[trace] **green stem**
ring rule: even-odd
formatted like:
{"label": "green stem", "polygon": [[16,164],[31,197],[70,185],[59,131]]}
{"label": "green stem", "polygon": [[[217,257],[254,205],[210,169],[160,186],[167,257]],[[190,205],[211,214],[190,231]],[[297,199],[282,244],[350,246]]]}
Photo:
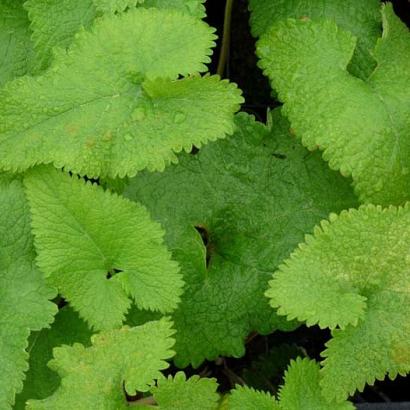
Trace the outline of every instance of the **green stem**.
{"label": "green stem", "polygon": [[234,0],[226,0],[224,20],[224,24],[222,42],[219,58],[217,70],[217,74],[222,77],[225,71],[225,68],[229,53],[230,42],[231,26],[231,19],[233,4]]}

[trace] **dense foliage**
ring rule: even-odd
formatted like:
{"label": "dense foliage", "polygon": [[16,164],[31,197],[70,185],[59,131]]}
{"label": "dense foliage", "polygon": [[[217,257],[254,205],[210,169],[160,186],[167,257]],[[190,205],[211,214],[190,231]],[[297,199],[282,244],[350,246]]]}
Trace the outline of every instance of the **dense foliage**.
{"label": "dense foliage", "polygon": [[[240,109],[244,99],[236,84],[208,72],[217,35],[207,23],[204,0],[0,0],[0,409],[125,409],[129,407],[170,409],[353,410],[352,395],[377,381],[410,373],[410,277],[410,47],[410,33],[390,4],[372,0],[249,0],[250,23],[260,67],[271,82],[272,94],[282,105],[268,112],[266,125]],[[276,346],[251,364],[228,390],[207,370],[194,371],[205,363],[245,356],[247,343],[253,336],[292,331],[303,324],[331,331],[320,363],[295,344]],[[224,25],[229,25],[229,0]]]}

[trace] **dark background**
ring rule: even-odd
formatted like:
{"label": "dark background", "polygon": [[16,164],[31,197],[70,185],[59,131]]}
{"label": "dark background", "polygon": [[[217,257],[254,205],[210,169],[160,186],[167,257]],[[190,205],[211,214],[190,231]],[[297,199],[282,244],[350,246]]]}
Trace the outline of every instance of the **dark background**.
{"label": "dark background", "polygon": [[[234,0],[232,19],[230,52],[224,76],[238,84],[239,88],[243,90],[245,101],[242,109],[253,114],[261,121],[265,121],[267,109],[279,104],[272,99],[269,83],[257,66],[257,59],[255,55],[255,39],[251,36],[249,28],[249,13],[247,7],[247,0]],[[206,363],[195,371],[191,369],[192,373],[199,373],[217,378],[221,386],[222,391],[230,389],[236,383],[240,382],[244,369],[250,366],[253,360],[273,347],[285,343],[295,343],[303,348],[308,355],[316,360],[320,360],[320,352],[324,350],[324,344],[330,337],[329,332],[316,327],[308,328],[303,326],[290,333],[277,332],[269,336],[250,335],[247,345],[247,352],[245,357],[240,359],[222,358],[218,361]],[[363,393],[357,393],[352,400],[357,403],[371,402],[391,402],[410,401],[410,377],[397,377],[395,381],[386,380],[382,382],[376,382],[374,386],[368,386]],[[220,43],[222,35],[224,19],[225,0],[207,0],[205,4],[207,9],[207,23],[216,28],[219,39],[210,68],[211,73],[215,73],[218,62]],[[394,9],[403,21],[410,27],[410,0],[393,0]],[[403,407],[392,405],[389,409],[410,409],[410,403]],[[377,407],[368,407],[372,409]]]}

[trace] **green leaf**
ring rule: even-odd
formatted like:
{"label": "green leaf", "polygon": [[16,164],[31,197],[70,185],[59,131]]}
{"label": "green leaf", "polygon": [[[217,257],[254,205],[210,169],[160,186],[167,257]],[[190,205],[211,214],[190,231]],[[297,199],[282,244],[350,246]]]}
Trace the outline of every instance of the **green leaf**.
{"label": "green leaf", "polygon": [[[263,295],[272,272],[313,227],[333,210],[341,210],[357,204],[347,180],[329,169],[318,154],[310,154],[288,134],[289,124],[276,110],[271,116],[272,129],[254,121],[249,115],[242,114],[237,117],[237,130],[233,138],[206,145],[197,155],[180,154],[179,165],[171,166],[161,173],[142,173],[130,180],[129,186],[124,190],[125,195],[146,205],[154,218],[162,223],[166,229],[165,241],[180,265],[186,284],[181,303],[173,314],[176,330],[177,366],[198,365],[205,359],[214,359],[220,355],[240,357],[244,354],[244,340],[250,332],[256,330],[266,334],[277,328],[294,328],[294,324],[281,320],[271,310]],[[197,230],[202,232],[203,240]]]}
{"label": "green leaf", "polygon": [[101,13],[111,13],[111,14],[125,11],[128,8],[134,7],[139,4],[144,2],[144,0],[91,0],[94,4],[96,9]]}
{"label": "green leaf", "polygon": [[307,359],[298,358],[291,361],[285,374],[284,383],[278,394],[280,401],[276,401],[269,393],[257,391],[248,387],[237,386],[228,397],[226,409],[233,410],[251,409],[260,410],[330,410],[353,410],[354,406],[349,402],[345,401],[341,403],[330,403],[323,397],[320,385],[320,379],[319,366],[315,361]]}
{"label": "green leaf", "polygon": [[52,354],[53,348],[63,345],[71,345],[74,343],[81,343],[87,347],[91,344],[90,339],[92,332],[87,326],[85,322],[80,319],[77,313],[72,310],[69,306],[64,306],[57,314],[51,328],[32,333],[29,339],[29,345],[27,350],[30,354],[29,361],[29,370],[27,372],[23,390],[16,398],[15,410],[24,410],[28,399],[43,399],[53,394],[60,384],[60,377],[46,365],[52,358]]}
{"label": "green leaf", "polygon": [[168,378],[158,380],[158,385],[151,390],[160,410],[216,410],[218,407],[219,396],[216,390],[218,386],[215,379],[201,378],[196,374],[187,380],[184,372],[179,372],[174,377],[170,376]]}
{"label": "green leaf", "polygon": [[[325,358],[322,385],[324,393],[329,399],[342,400],[357,389],[361,391],[366,383],[373,384],[376,379],[383,379],[387,373],[392,379],[398,374],[404,374],[410,370],[410,328],[407,323],[410,312],[410,300],[408,295],[410,260],[409,252],[410,234],[410,206],[402,208],[391,207],[386,209],[369,205],[356,210],[344,211],[338,216],[331,214],[330,222],[324,221],[315,230],[314,236],[307,236],[306,240],[276,272],[266,293],[273,307],[280,306],[279,312],[298,319],[331,327],[333,337],[327,344],[327,350],[322,354]],[[360,303],[361,307],[359,315],[356,306]],[[338,287],[338,295],[333,294]]]}
{"label": "green leaf", "polygon": [[90,177],[135,175],[140,169],[163,169],[166,164],[176,160],[175,152],[225,136],[233,131],[233,115],[242,99],[236,86],[216,77],[198,77],[177,79],[178,75],[184,76],[206,70],[215,37],[212,29],[199,19],[173,11],[141,8],[114,16],[110,16],[97,21],[92,32],[83,31],[78,34],[75,42],[67,53],[58,53],[49,71],[37,77],[24,77],[13,82],[0,92],[0,167],[7,170],[20,171],[39,163],[53,163],[58,167],[64,166],[75,173],[86,174]]}
{"label": "green leaf", "polygon": [[65,49],[70,46],[76,33],[83,27],[87,29],[90,28],[96,16],[96,12],[92,0],[28,0],[24,5],[28,12],[31,22],[32,36],[35,46],[36,53],[33,70],[37,74],[49,66],[53,56],[53,48],[58,47]]}
{"label": "green leaf", "polygon": [[273,24],[290,18],[303,19],[311,19],[315,21],[332,20],[342,29],[350,32],[358,38],[357,47],[348,68],[351,73],[366,80],[375,67],[375,61],[371,54],[381,33],[380,0],[307,0],[250,0],[249,7],[251,11],[251,18],[250,22],[253,35],[259,37],[268,31]]}
{"label": "green leaf", "polygon": [[410,198],[410,140],[408,136],[410,129],[410,35],[405,25],[395,16],[391,4],[383,7],[383,36],[378,42],[374,55],[379,65],[368,81],[364,82],[350,75],[345,69],[352,55],[356,41],[351,34],[341,31],[331,22],[318,23],[311,21],[291,20],[279,23],[259,41],[258,50],[262,66],[278,91],[280,99],[285,102],[284,111],[289,118],[295,132],[309,149],[319,148],[324,151],[323,157],[328,161],[331,168],[340,170],[343,175],[352,175],[356,190],[360,196],[361,201],[382,204],[400,204]]}
{"label": "green leaf", "polygon": [[146,209],[140,205],[105,191],[100,187],[91,183],[48,167],[41,167],[29,173],[25,181],[32,214],[32,225],[35,236],[35,244],[38,254],[37,263],[53,285],[57,286],[60,292],[92,327],[97,330],[120,326],[131,303],[130,296],[140,308],[169,312],[175,308],[179,300],[183,284],[177,263],[171,261],[170,254],[163,244],[163,231],[159,224],[152,222]]}
{"label": "green leaf", "polygon": [[0,0],[0,88],[8,81],[25,74],[30,71],[31,65],[31,61],[33,57],[33,46],[30,37],[29,21],[27,16],[27,12],[23,9],[23,0]]}
{"label": "green leaf", "polygon": [[320,379],[319,366],[315,361],[298,358],[294,361],[292,360],[285,374],[285,381],[279,393],[280,401],[280,409],[285,410],[347,410],[355,408],[352,403],[345,401],[341,403],[330,403],[323,397],[320,385]]}
{"label": "green leaf", "polygon": [[171,337],[173,333],[171,327],[172,323],[165,318],[160,321],[150,322],[140,327],[132,328],[125,327],[117,330],[106,331],[92,337],[92,346],[88,348],[76,343],[71,347],[65,346],[54,348],[54,358],[49,364],[52,369],[58,372],[62,379],[59,389],[51,397],[40,401],[34,400],[28,402],[27,410],[58,410],[74,409],[78,410],[101,409],[111,410],[129,409],[125,394],[135,395],[137,391],[142,392],[148,391],[155,380],[163,377],[161,371],[170,366],[165,360],[172,357],[174,353],[171,349],[174,341]]}
{"label": "green leaf", "polygon": [[280,410],[280,407],[277,401],[268,392],[257,391],[252,388],[244,386],[237,386],[231,393],[228,397],[226,407],[227,410],[241,410],[245,409],[260,410]]}
{"label": "green leaf", "polygon": [[206,15],[205,8],[204,4],[206,0],[171,0],[173,1],[165,0],[146,0],[140,5],[143,7],[152,7],[168,9],[174,9],[179,11],[185,14],[191,15],[203,19]]}
{"label": "green leaf", "polygon": [[57,310],[56,306],[48,300],[55,296],[55,292],[45,285],[43,278],[35,266],[34,260],[35,256],[30,229],[30,218],[28,206],[20,180],[0,173],[0,339],[0,409],[9,409],[14,402],[14,397],[16,393],[20,392],[23,386],[24,373],[28,367],[27,363],[28,355],[25,350],[28,344],[27,340],[31,331],[37,331],[47,326],[53,321],[53,317]]}

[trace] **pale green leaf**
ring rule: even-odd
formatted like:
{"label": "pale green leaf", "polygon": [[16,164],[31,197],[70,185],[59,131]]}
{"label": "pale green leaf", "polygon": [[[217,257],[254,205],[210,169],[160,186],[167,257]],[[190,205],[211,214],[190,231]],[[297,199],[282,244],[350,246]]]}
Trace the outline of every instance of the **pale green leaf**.
{"label": "pale green leaf", "polygon": [[91,0],[28,0],[24,5],[28,12],[31,22],[31,28],[33,32],[32,38],[34,42],[34,46],[36,53],[34,61],[34,72],[38,73],[49,66],[53,56],[53,48],[58,47],[65,49],[69,47],[74,39],[74,35],[82,28],[90,28],[96,15],[95,9]]}
{"label": "pale green leaf", "polygon": [[49,325],[58,308],[48,300],[55,296],[55,292],[45,285],[43,277],[37,269],[34,262],[35,255],[30,227],[30,216],[28,206],[20,180],[1,174],[0,179],[0,370],[0,409],[9,409],[14,402],[15,394],[21,391],[23,386],[24,372],[28,369],[26,348],[30,331],[37,331]]}
{"label": "pale green leaf", "polygon": [[[383,379],[387,373],[391,378],[410,371],[410,328],[408,324],[410,300],[408,293],[410,262],[410,207],[384,209],[369,205],[358,210],[344,211],[339,216],[331,215],[330,222],[324,221],[315,230],[314,236],[307,236],[306,240],[276,272],[266,293],[274,307],[280,306],[279,312],[312,324],[316,322],[333,328],[333,337],[328,343],[325,352],[322,386],[325,395],[330,399],[342,400],[357,389],[361,391],[366,383],[373,384],[376,379]],[[359,300],[362,306],[359,316],[356,307]],[[336,286],[339,294],[333,294]]]}
{"label": "pale green leaf", "polygon": [[279,391],[279,401],[276,401],[269,393],[258,391],[248,387],[237,386],[228,397],[226,409],[233,410],[280,410],[345,410],[354,409],[354,407],[350,402],[344,401],[340,403],[329,403],[322,394],[320,386],[320,378],[319,366],[315,361],[306,359],[299,358],[292,360],[285,373],[284,382]]}
{"label": "pale green leaf", "polygon": [[32,224],[38,256],[37,263],[49,280],[71,304],[95,329],[103,329],[121,325],[132,299],[141,308],[169,312],[175,308],[179,300],[183,283],[177,263],[170,260],[170,254],[163,244],[163,231],[159,224],[152,222],[146,209],[142,206],[107,192],[97,185],[48,167],[41,167],[30,172],[25,180],[32,216]]}
{"label": "pale green leaf", "polygon": [[27,13],[23,8],[23,0],[0,0],[0,86],[2,86],[8,81],[25,74],[30,71],[33,55],[33,45],[30,38],[31,35]]}
{"label": "pale green leaf", "polygon": [[143,7],[154,7],[159,8],[172,9],[177,10],[185,14],[188,14],[199,18],[203,18],[206,16],[204,2],[205,4],[205,0],[151,0],[146,0],[140,5]]}
{"label": "pale green leaf", "polygon": [[43,399],[51,395],[58,387],[60,383],[60,378],[57,373],[51,370],[46,364],[52,359],[52,354],[53,348],[63,345],[71,345],[74,343],[81,343],[85,346],[89,346],[92,333],[84,321],[80,319],[77,313],[72,310],[68,305],[59,310],[50,328],[41,330],[40,332],[34,332],[30,335],[28,348],[29,358],[29,369],[26,375],[23,391],[16,398],[15,410],[24,410],[28,399]]}
{"label": "pale green leaf", "polygon": [[279,403],[269,393],[255,390],[252,388],[244,386],[237,386],[231,393],[228,397],[227,401],[223,410],[280,410]]}
{"label": "pale green leaf", "polygon": [[[341,210],[357,204],[348,181],[329,169],[318,154],[309,154],[289,133],[289,124],[281,115],[279,110],[270,115],[271,129],[245,114],[237,116],[237,130],[232,138],[211,143],[201,149],[196,155],[182,154],[179,158],[179,165],[171,166],[161,173],[143,172],[132,179],[124,192],[126,196],[147,206],[154,218],[162,223],[166,229],[166,243],[179,263],[186,283],[186,289],[173,316],[176,329],[176,362],[179,366],[198,365],[205,359],[214,359],[220,355],[240,357],[244,354],[244,341],[248,334],[255,330],[266,334],[277,328],[290,329],[295,325],[279,319],[272,311],[263,295],[272,272],[313,227],[331,211]],[[202,231],[207,247],[195,227]]]}
{"label": "pale green leaf", "polygon": [[54,358],[49,364],[52,369],[58,372],[62,379],[60,387],[53,395],[46,399],[40,401],[34,400],[28,402],[27,410],[65,410],[70,409],[83,410],[98,409],[111,410],[130,409],[126,400],[125,392],[131,395],[149,390],[155,380],[163,377],[161,371],[170,366],[165,360],[172,357],[174,353],[171,349],[174,341],[171,337],[174,332],[171,328],[171,322],[165,318],[160,321],[150,322],[140,327],[130,328],[126,327],[116,330],[106,331],[92,337],[92,346],[88,348],[76,343],[71,347],[65,346],[54,348]]}
{"label": "pale green leaf", "polygon": [[96,22],[91,32],[83,31],[79,33],[74,44],[66,53],[58,53],[50,70],[37,77],[25,77],[10,83],[0,93],[0,167],[14,171],[23,170],[37,163],[54,163],[58,168],[63,166],[74,172],[91,176],[118,176],[133,175],[143,168],[163,169],[166,164],[176,160],[175,152],[219,138],[233,132],[233,115],[243,100],[236,86],[215,77],[176,78],[206,70],[215,37],[211,28],[198,19],[175,11],[140,8],[117,16],[110,16]]}
{"label": "pale green leaf", "polygon": [[345,70],[355,48],[356,40],[351,34],[341,31],[334,23],[291,20],[274,25],[271,31],[262,37],[258,45],[258,53],[261,58],[261,65],[271,79],[280,99],[284,102],[284,112],[289,118],[295,132],[309,149],[319,148],[324,151],[323,157],[328,161],[331,168],[340,170],[343,175],[352,175],[356,189],[362,201],[383,204],[401,204],[410,198],[410,141],[408,137],[410,129],[410,35],[407,27],[394,14],[391,4],[383,7],[383,37],[379,40],[374,55],[378,63],[377,68],[366,82],[352,76]]}
{"label": "pale green leaf", "polygon": [[215,410],[218,408],[217,404],[219,400],[219,396],[216,390],[218,386],[215,379],[205,378],[201,378],[197,375],[192,376],[187,380],[184,372],[179,372],[173,377],[168,375],[168,378],[158,380],[158,384],[151,391],[160,410]]}
{"label": "pale green leaf", "polygon": [[250,0],[249,7],[251,11],[251,18],[250,22],[253,34],[258,37],[267,32],[274,23],[291,18],[301,19],[324,20],[328,19],[333,21],[342,29],[348,31],[357,36],[358,41],[353,58],[349,66],[349,71],[355,75],[365,79],[370,75],[375,66],[375,61],[371,54],[381,33],[380,0],[266,0]]}
{"label": "pale green leaf", "polygon": [[292,360],[285,374],[284,383],[279,392],[280,404],[281,410],[352,410],[355,408],[352,403],[346,401],[339,403],[329,403],[324,397],[320,385],[320,378],[319,366],[315,361],[301,358],[297,358],[296,360]]}

